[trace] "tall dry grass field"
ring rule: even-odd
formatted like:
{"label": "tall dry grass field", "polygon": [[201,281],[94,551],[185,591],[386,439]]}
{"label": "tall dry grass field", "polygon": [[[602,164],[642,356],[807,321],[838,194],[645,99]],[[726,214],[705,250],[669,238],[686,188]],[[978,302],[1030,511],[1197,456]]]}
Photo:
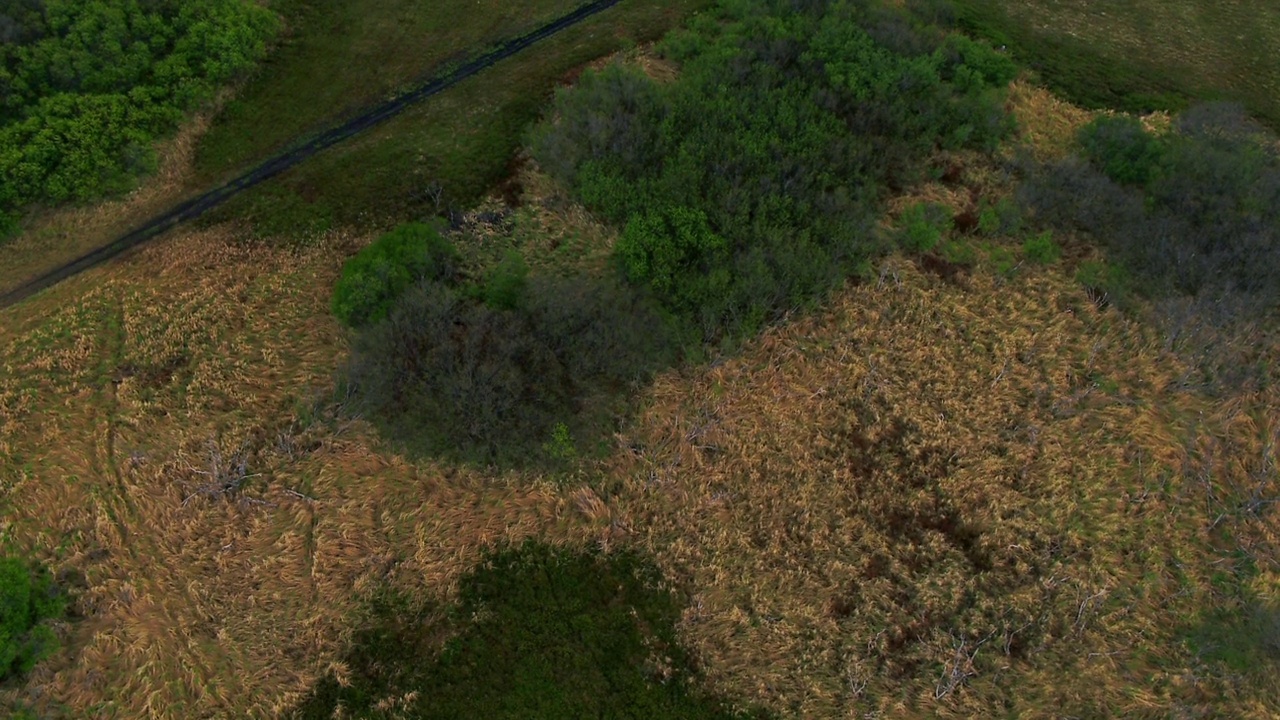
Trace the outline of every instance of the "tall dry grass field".
{"label": "tall dry grass field", "polygon": [[167,240],[120,263],[95,270],[5,312],[0,348],[0,489],[5,535],[78,585],[77,620],[63,625],[64,650],[36,670],[23,689],[0,694],[0,706],[25,698],[46,709],[62,703],[77,716],[130,718],[269,717],[292,704],[341,655],[361,593],[384,581],[443,594],[486,545],[538,533],[551,539],[588,538],[590,505],[535,481],[487,478],[449,468],[413,467],[378,451],[361,423],[306,423],[312,393],[328,387],[344,338],[327,311],[328,295],[352,239],[332,237],[318,249],[298,253],[247,247],[224,228]]}
{"label": "tall dry grass field", "polygon": [[[1198,664],[1180,638],[1205,610],[1217,607],[1214,574],[1230,568],[1234,557],[1210,529],[1223,509],[1205,505],[1206,492],[1226,497],[1230,487],[1275,483],[1274,451],[1280,438],[1280,397],[1274,391],[1215,404],[1176,387],[1185,367],[1162,349],[1160,338],[1109,310],[1100,313],[1077,285],[1051,270],[1003,284],[981,271],[962,284],[949,284],[903,261],[890,261],[878,282],[851,288],[822,313],[770,331],[737,358],[689,377],[666,377],[654,388],[648,411],[627,439],[633,450],[611,466],[623,487],[614,495],[625,527],[695,593],[682,628],[720,690],[809,717],[979,717],[997,712],[1029,717],[1054,717],[1063,709],[1113,716],[1166,716],[1171,712],[1238,708],[1241,717],[1274,717],[1277,685],[1216,676]],[[1277,583],[1276,516],[1241,512],[1225,520],[1262,569],[1257,584],[1274,592]]]}

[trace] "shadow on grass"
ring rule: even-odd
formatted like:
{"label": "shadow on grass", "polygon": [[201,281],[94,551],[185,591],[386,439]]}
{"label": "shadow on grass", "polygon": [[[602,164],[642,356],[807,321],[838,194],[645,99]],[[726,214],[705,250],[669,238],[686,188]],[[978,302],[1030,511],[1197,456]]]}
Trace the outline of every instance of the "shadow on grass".
{"label": "shadow on grass", "polygon": [[340,707],[344,717],[498,718],[766,718],[765,711],[733,712],[724,700],[706,694],[697,687],[698,673],[688,653],[676,642],[674,627],[681,610],[681,597],[667,589],[657,569],[629,551],[605,555],[570,551],[528,541],[524,545],[493,550],[462,582],[458,602],[449,609],[407,594],[385,591],[373,598],[354,646],[343,660],[348,670],[342,682],[332,676],[323,679],[291,716],[297,718],[331,718]]}

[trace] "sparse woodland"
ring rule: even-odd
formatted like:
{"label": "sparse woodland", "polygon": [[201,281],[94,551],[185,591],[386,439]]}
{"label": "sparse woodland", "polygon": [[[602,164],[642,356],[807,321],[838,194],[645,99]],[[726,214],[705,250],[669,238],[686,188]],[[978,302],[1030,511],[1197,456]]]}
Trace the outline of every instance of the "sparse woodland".
{"label": "sparse woodland", "polygon": [[[1163,115],[1081,111],[1036,88],[1008,51],[972,36],[974,3],[724,0],[653,43],[576,72],[547,101],[503,193],[466,212],[435,204],[440,216],[330,232],[310,244],[286,246],[226,223],[152,250],[113,274],[35,300],[45,315],[0,334],[0,502],[12,519],[1,525],[0,701],[36,717],[126,717],[161,697],[190,716],[763,718],[768,717],[1273,717],[1280,712],[1280,376],[1280,141],[1236,102],[1188,102]],[[78,13],[53,0],[1,3],[0,210],[91,198],[126,187],[144,169],[146,144],[261,55],[275,22],[255,3],[100,2]],[[40,127],[102,121],[92,147],[40,150]],[[99,103],[110,112],[58,114],[56,104]]]}

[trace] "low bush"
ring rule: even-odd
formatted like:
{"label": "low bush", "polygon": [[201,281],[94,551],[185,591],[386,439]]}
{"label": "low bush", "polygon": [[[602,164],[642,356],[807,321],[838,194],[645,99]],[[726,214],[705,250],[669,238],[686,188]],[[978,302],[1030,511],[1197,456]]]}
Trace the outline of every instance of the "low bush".
{"label": "low bush", "polygon": [[45,571],[15,557],[0,557],[0,681],[29,672],[37,662],[55,650],[58,639],[45,621],[63,616],[66,608],[66,601]]}
{"label": "low bush", "polygon": [[[376,598],[346,662],[349,672],[343,682],[325,677],[292,716],[300,718],[331,718],[340,706],[345,716],[388,717],[392,698],[403,698],[402,715],[420,718],[646,718],[701,720],[768,717],[762,710],[735,714],[724,701],[702,691],[692,660],[676,639],[675,624],[680,617],[681,598],[670,590],[654,566],[632,552],[594,553],[560,549],[532,542],[491,551],[473,571],[461,579],[457,604],[443,613],[425,602],[387,592]],[[439,652],[431,637],[452,636]]]}
{"label": "low bush", "polygon": [[1025,241],[1022,248],[1024,254],[1031,262],[1042,265],[1054,264],[1061,256],[1061,249],[1053,239],[1051,230],[1046,230]]}
{"label": "low bush", "polygon": [[1115,116],[1101,115],[1078,132],[1078,140],[1083,156],[1094,166],[1116,182],[1133,185],[1146,186],[1160,163],[1163,149],[1160,140],[1146,131],[1137,119],[1127,116]]}
{"label": "low bush", "polygon": [[907,208],[902,215],[897,236],[899,246],[908,252],[921,253],[930,251],[942,241],[946,230],[952,222],[950,210],[945,206],[934,203],[917,203]]}
{"label": "low bush", "polygon": [[389,438],[412,451],[483,464],[525,466],[561,460],[544,446],[560,425],[594,451],[594,441],[614,431],[625,413],[630,391],[675,360],[674,339],[661,313],[639,293],[618,283],[572,278],[531,277],[518,306],[495,307],[441,282],[426,280],[399,297],[386,320],[363,328],[356,336],[347,373],[370,416]]}
{"label": "low bush", "polygon": [[422,280],[441,281],[452,280],[458,271],[458,254],[453,245],[431,226],[423,223],[412,223],[403,225],[380,237],[346,262],[332,297],[331,310],[346,326],[357,327],[384,319],[397,298],[411,286]]}

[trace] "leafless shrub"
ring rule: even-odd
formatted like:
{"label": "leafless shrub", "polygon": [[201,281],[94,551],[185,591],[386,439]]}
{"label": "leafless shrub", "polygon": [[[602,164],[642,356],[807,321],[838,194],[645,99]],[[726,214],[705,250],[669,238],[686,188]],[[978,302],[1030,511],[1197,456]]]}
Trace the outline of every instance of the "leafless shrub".
{"label": "leafless shrub", "polygon": [[[214,438],[207,442],[206,469],[200,469],[188,464],[188,468],[191,472],[204,478],[204,482],[196,483],[193,489],[183,501],[184,506],[197,496],[202,496],[214,499],[228,499],[239,496],[246,482],[251,478],[258,477],[260,473],[248,473],[249,448],[243,446],[227,456]],[[253,499],[242,498],[253,503]]]}

